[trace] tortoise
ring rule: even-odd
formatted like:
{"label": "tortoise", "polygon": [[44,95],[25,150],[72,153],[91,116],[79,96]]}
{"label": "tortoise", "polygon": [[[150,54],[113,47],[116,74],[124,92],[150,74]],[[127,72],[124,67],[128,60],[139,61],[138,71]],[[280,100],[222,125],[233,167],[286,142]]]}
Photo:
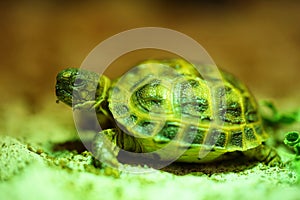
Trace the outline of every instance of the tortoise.
{"label": "tortoise", "polygon": [[[88,70],[73,68],[67,68],[58,73],[57,77],[56,88],[57,101],[61,101],[75,109],[95,109],[99,122],[105,129],[96,134],[93,144],[93,152],[96,158],[111,165],[119,166],[118,154],[122,151],[149,154],[154,160],[166,161],[171,157],[177,162],[196,163],[205,163],[237,158],[236,156],[243,155],[247,158],[273,165],[280,162],[280,158],[274,149],[266,145],[265,142],[269,136],[264,129],[258,106],[253,96],[245,85],[230,73],[221,70],[221,81],[214,82],[213,89],[209,89],[208,82],[199,73],[192,64],[182,59],[170,59],[166,60],[147,60],[139,64],[118,79],[112,81],[107,77]],[[172,151],[165,151],[161,153],[155,153],[173,142]],[[212,93],[216,99],[218,108],[213,107]],[[177,158],[171,155],[176,154],[176,149],[183,149]],[[222,123],[217,126],[210,126],[210,124],[218,120]],[[201,150],[206,153],[204,157],[199,154]],[[109,146],[103,139],[111,141]],[[213,109],[217,111],[216,115],[212,115]],[[206,65],[201,67],[205,69]]]}

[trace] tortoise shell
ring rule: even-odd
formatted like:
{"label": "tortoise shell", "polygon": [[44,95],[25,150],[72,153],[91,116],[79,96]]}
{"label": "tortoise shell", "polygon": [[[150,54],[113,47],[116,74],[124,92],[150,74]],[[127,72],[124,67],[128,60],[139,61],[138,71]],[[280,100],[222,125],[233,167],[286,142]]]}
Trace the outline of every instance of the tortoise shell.
{"label": "tortoise shell", "polygon": [[[262,126],[262,120],[258,112],[257,103],[245,85],[232,75],[226,72],[221,72],[222,81],[216,81],[211,89],[207,81],[201,76],[193,65],[181,59],[174,59],[172,60],[150,60],[142,63],[133,68],[112,84],[109,93],[108,101],[109,109],[119,128],[127,134],[134,136],[143,148],[143,152],[152,152],[163,147],[169,142],[173,140],[179,140],[178,145],[189,146],[187,150],[178,160],[185,162],[205,162],[214,160],[224,153],[238,151],[246,151],[262,144],[268,137]],[[204,148],[213,149],[205,158],[199,159],[199,149]],[[222,122],[215,127],[210,124],[216,121]],[[217,108],[214,107],[212,99],[213,95],[217,104]],[[214,116],[213,111],[218,111]],[[206,66],[202,66],[204,70]]]}

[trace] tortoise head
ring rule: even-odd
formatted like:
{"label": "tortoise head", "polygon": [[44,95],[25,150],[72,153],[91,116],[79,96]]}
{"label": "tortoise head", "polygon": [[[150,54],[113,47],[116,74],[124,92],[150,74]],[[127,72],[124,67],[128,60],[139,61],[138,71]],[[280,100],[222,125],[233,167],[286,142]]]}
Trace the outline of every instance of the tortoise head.
{"label": "tortoise head", "polygon": [[70,106],[81,104],[88,101],[95,101],[100,100],[106,98],[107,92],[110,85],[110,81],[107,77],[103,76],[104,75],[100,76],[94,72],[76,68],[69,68],[63,70],[59,72],[56,78],[56,95],[58,99],[57,102],[61,101]]}

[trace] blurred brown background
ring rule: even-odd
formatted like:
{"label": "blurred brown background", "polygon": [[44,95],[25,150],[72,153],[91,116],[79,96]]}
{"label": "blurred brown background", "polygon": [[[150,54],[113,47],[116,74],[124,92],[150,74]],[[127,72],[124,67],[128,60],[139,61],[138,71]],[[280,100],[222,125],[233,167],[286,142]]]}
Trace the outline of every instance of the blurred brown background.
{"label": "blurred brown background", "polygon": [[217,0],[211,1],[157,1],[94,1],[47,1],[33,1],[9,3],[1,3],[0,14],[1,37],[0,54],[1,75],[0,79],[1,107],[6,107],[11,101],[23,99],[33,112],[37,111],[45,100],[50,100],[52,106],[56,106],[54,93],[55,77],[58,71],[68,66],[79,66],[90,51],[100,42],[117,33],[133,28],[148,26],[155,26],[169,28],[179,31],[195,39],[207,50],[218,65],[234,74],[247,83],[253,92],[259,98],[267,98],[274,99],[279,102],[288,98],[289,104],[298,105],[300,86],[299,80],[300,66],[300,1],[237,1],[232,0],[224,1]]}

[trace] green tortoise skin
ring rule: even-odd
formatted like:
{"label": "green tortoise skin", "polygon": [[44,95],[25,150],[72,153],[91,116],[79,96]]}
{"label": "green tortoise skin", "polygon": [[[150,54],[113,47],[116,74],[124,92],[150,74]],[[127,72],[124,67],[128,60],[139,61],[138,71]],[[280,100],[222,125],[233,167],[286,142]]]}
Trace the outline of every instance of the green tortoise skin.
{"label": "green tortoise skin", "polygon": [[[126,151],[141,153],[153,152],[166,146],[170,141],[177,140],[178,148],[185,147],[186,151],[175,161],[193,163],[204,163],[232,158],[241,153],[250,158],[270,164],[279,163],[280,159],[275,150],[265,145],[268,135],[263,129],[262,120],[255,100],[245,85],[232,75],[226,72],[221,71],[222,81],[216,82],[211,90],[207,83],[198,72],[193,65],[181,59],[173,59],[169,60],[149,60],[141,63],[118,79],[111,82],[105,75],[100,76],[93,72],[71,68],[63,70],[57,76],[56,91],[57,99],[75,108],[94,108],[97,113],[100,125],[109,128],[98,133],[93,145],[94,155],[112,165],[118,165],[117,157],[120,148]],[[214,95],[218,102],[218,109],[217,119],[212,115],[213,109],[211,91],[215,92]],[[104,134],[115,146],[108,147],[102,142]],[[215,120],[221,121],[222,125],[209,129],[209,124]],[[199,152],[202,148],[210,150],[206,156],[199,158]],[[167,160],[169,155],[158,155],[158,159]],[[72,101],[72,94],[77,96]],[[95,81],[90,80],[96,80],[97,87],[95,87]],[[102,120],[103,116],[108,120]],[[93,89],[97,88],[96,93]]]}

